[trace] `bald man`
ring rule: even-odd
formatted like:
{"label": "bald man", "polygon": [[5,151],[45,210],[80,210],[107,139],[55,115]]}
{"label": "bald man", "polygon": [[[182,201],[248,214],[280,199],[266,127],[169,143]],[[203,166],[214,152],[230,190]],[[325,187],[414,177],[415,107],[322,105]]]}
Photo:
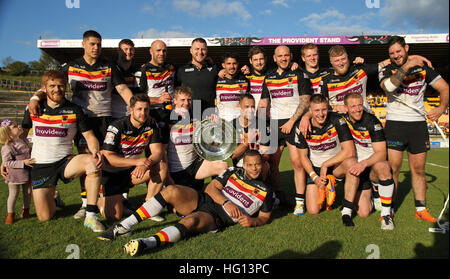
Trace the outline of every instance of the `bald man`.
{"label": "bald man", "polygon": [[[293,167],[296,192],[296,207],[294,211],[295,215],[304,215],[304,199],[306,183],[306,176],[303,168],[300,162],[300,155],[295,145],[295,124],[299,120],[301,115],[309,108],[309,98],[313,93],[310,81],[305,74],[298,71],[292,71],[290,67],[293,56],[288,46],[281,45],[276,48],[273,57],[273,59],[277,66],[275,70],[267,73],[263,82],[263,86],[261,98],[258,107],[258,111],[265,109],[267,113],[270,107],[270,143],[261,143],[262,152],[266,153],[270,153],[268,160],[271,170],[271,183],[277,193],[280,181],[278,166],[285,146],[288,147],[291,162]],[[269,150],[264,150],[266,145],[270,144]]]}

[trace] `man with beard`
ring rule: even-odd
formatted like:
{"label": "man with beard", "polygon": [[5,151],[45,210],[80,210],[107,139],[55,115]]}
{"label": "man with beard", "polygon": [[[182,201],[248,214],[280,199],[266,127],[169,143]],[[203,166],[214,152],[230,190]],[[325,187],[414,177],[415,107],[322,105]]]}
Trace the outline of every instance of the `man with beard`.
{"label": "man with beard", "polygon": [[[115,88],[127,105],[133,93],[127,86],[120,71],[115,63],[106,60],[101,57],[102,47],[102,39],[100,34],[93,30],[89,30],[83,33],[83,39],[82,44],[83,52],[83,56],[68,63],[63,64],[60,70],[66,77],[73,93],[72,102],[80,106],[88,118],[90,124],[99,143],[102,143],[106,133],[106,129],[112,120],[112,92]],[[82,206],[75,214],[74,219],[85,218],[87,201],[84,183],[85,178],[81,175],[80,179]],[[37,91],[30,100],[28,107],[31,114],[36,115],[40,114],[38,102],[46,96],[42,91]],[[76,134],[74,141],[75,145],[79,153],[88,153],[89,151],[86,146],[86,142],[81,134]]]}
{"label": "man with beard", "polygon": [[[107,158],[102,177],[102,183],[103,197],[99,201],[102,214],[108,219],[121,219],[123,214],[122,193],[127,192],[131,186],[151,180],[159,179],[159,163],[162,157],[163,153],[160,130],[153,122],[149,121],[150,102],[146,94],[137,94],[132,97],[130,101],[130,115],[115,121],[108,126],[102,149],[102,154]],[[146,157],[140,157],[148,145],[152,155]]]}
{"label": "man with beard", "polygon": [[216,88],[216,104],[218,116],[223,119],[230,122],[232,121],[240,115],[239,107],[238,106],[241,95],[249,91],[249,82],[245,76],[239,72],[238,66],[239,66],[237,55],[230,53],[226,53],[222,59],[222,66],[225,70],[225,74],[223,78],[218,78]]}
{"label": "man with beard", "polygon": [[[191,88],[193,94],[192,97],[194,110],[200,107],[196,104],[197,100],[200,104],[201,112],[202,114],[206,109],[210,108],[207,113],[208,114],[214,113],[212,108],[215,108],[216,85],[218,77],[218,69],[216,65],[214,65],[208,55],[207,42],[202,38],[197,38],[192,41],[190,51],[191,57],[191,61],[185,65],[177,69],[176,76],[176,85],[183,85]],[[194,113],[200,113],[195,111],[194,111]]]}
{"label": "man with beard", "polygon": [[[55,213],[55,203],[54,196],[57,183],[60,179],[66,184],[76,177],[86,175],[85,184],[87,195],[86,216],[83,225],[95,232],[104,232],[104,227],[97,218],[97,202],[99,193],[101,174],[101,169],[103,165],[103,159],[98,141],[89,125],[86,117],[79,106],[69,101],[65,97],[67,79],[65,75],[57,71],[52,70],[45,73],[42,78],[46,98],[39,102],[39,109],[42,115],[32,115],[27,107],[22,124],[23,129],[33,129],[33,145],[31,157],[35,158],[36,162],[31,169],[31,177],[33,192],[33,197],[37,216],[39,221],[45,221],[51,219]],[[72,155],[73,147],[72,142],[77,132],[85,138],[90,154]]]}
{"label": "man with beard", "polygon": [[[426,156],[429,149],[429,138],[426,120],[437,121],[448,107],[449,99],[449,87],[447,82],[432,68],[426,65],[427,60],[419,56],[412,56],[408,54],[409,48],[403,37],[393,36],[388,45],[389,56],[392,63],[385,68],[380,75],[380,86],[386,92],[388,99],[386,110],[386,123],[385,130],[388,147],[388,154],[389,162],[393,170],[395,184],[398,188],[398,177],[401,169],[403,158],[403,151],[407,151],[413,191],[415,200],[415,218],[435,223],[436,219],[428,211],[426,204],[426,181],[425,172]],[[424,106],[424,96],[427,83],[440,94],[440,104],[427,113]]]}

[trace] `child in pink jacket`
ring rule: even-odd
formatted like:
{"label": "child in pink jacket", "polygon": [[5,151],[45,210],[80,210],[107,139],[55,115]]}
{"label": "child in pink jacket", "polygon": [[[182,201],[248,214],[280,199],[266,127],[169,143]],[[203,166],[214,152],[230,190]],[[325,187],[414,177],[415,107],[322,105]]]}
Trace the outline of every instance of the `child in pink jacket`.
{"label": "child in pink jacket", "polygon": [[6,119],[1,122],[0,127],[0,144],[3,145],[1,150],[2,156],[2,164],[8,169],[6,177],[6,181],[9,189],[9,194],[7,202],[7,211],[8,213],[4,224],[13,224],[15,217],[15,205],[21,188],[22,188],[23,198],[23,206],[21,214],[22,218],[29,218],[30,216],[29,210],[30,206],[31,198],[30,169],[35,160],[31,158],[31,149],[26,136],[27,136],[20,125],[13,121]]}

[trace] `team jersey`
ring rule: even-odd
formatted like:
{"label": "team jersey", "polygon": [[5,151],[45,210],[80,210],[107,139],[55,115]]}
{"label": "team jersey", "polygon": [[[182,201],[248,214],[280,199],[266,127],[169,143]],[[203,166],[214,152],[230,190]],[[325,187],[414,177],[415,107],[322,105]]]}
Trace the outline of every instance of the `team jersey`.
{"label": "team jersey", "polygon": [[[425,66],[424,67],[416,66],[409,70],[400,85],[398,89],[394,92],[387,94],[386,120],[401,121],[413,122],[414,121],[426,121],[426,114],[424,104],[424,95],[427,84],[432,85],[442,77],[432,68]],[[381,81],[395,74],[399,67],[396,65],[390,64],[382,70],[379,76],[380,81]]]}
{"label": "team jersey", "polygon": [[240,115],[239,102],[241,95],[249,91],[249,81],[243,74],[239,74],[234,77],[230,79],[226,78],[218,78],[216,86],[216,98],[218,113],[219,117],[228,121],[231,121]]}
{"label": "team jersey", "polygon": [[194,65],[190,62],[189,63],[177,69],[176,78],[176,84],[190,87],[192,91],[192,97],[194,107],[195,105],[195,101],[200,99],[202,107],[201,108],[203,112],[207,108],[216,106],[214,102],[216,94],[215,90],[218,77],[218,69],[216,65],[210,64],[204,65],[200,70]]}
{"label": "team jersey", "polygon": [[141,92],[147,93],[149,97],[160,97],[163,92],[168,92],[173,98],[175,75],[175,67],[170,64],[165,63],[162,67],[156,66],[148,62],[141,69],[141,77],[139,85]]}
{"label": "team jersey", "polygon": [[304,95],[312,95],[312,90],[310,82],[306,75],[297,71],[286,70],[279,74],[276,69],[267,74],[264,80],[261,98],[262,99],[270,98],[270,114],[272,119],[288,119],[294,114],[299,104],[299,96]]}
{"label": "team jersey", "polygon": [[198,157],[193,144],[193,137],[194,125],[199,122],[192,119],[192,112],[190,112],[190,117],[182,120],[181,115],[177,120],[171,119],[169,123],[169,129],[167,129],[168,135],[164,135],[170,138],[169,139],[167,150],[167,154],[169,170],[171,172],[178,172],[184,170],[192,164]]}
{"label": "team jersey", "polygon": [[350,118],[348,114],[343,115],[351,132],[356,149],[358,162],[366,159],[370,157],[374,152],[372,145],[372,143],[377,142],[381,142],[386,141],[382,124],[378,119],[378,118],[370,113],[364,111],[361,120],[354,123],[350,120]]}
{"label": "team jersey", "polygon": [[[250,138],[254,137],[254,141],[250,142],[247,149],[254,150],[259,150],[259,148],[261,141],[262,134],[259,130],[257,126],[260,123],[255,118],[252,123],[248,123],[248,127],[243,127],[238,118],[235,118],[232,123],[235,129],[236,133],[236,141],[237,145],[241,144],[246,142],[245,135],[249,133],[254,133],[255,136],[250,136]],[[243,154],[233,160],[233,165],[239,167],[243,166]],[[266,127],[264,125],[264,130]]]}
{"label": "team jersey", "polygon": [[[128,87],[134,95],[140,92],[139,86],[139,82],[141,74],[139,68],[134,65],[130,65],[132,66],[126,70],[117,65],[117,66],[123,77]],[[129,115],[128,107],[123,99],[114,87],[112,95],[112,104],[111,102],[112,110],[112,118],[117,119]]]}
{"label": "team jersey", "polygon": [[327,76],[328,75],[333,72],[333,69],[331,68],[320,68],[314,73],[312,73],[306,70],[307,69],[302,69],[302,70],[306,75],[309,79],[313,90],[313,94],[320,94],[320,83],[323,77]]}
{"label": "team jersey", "polygon": [[255,102],[255,106],[257,109],[259,101],[261,97],[263,85],[264,77],[265,79],[265,73],[264,75],[260,75],[258,74],[252,69],[249,75],[245,77],[249,80],[250,88],[250,93],[254,98]]}
{"label": "team jersey", "polygon": [[347,94],[355,92],[362,95],[364,108],[370,109],[367,102],[366,93],[367,83],[369,75],[373,75],[378,73],[378,64],[364,64],[360,65],[351,65],[345,75],[335,75],[334,71],[323,77],[320,83],[320,93],[329,99],[329,104],[333,107],[339,105],[344,105],[344,98]]}
{"label": "team jersey", "polygon": [[45,98],[39,104],[42,115],[38,116],[31,116],[27,108],[21,125],[26,129],[32,128],[33,134],[32,139],[33,145],[31,158],[35,158],[37,164],[41,164],[54,163],[71,154],[73,150],[73,140],[77,132],[82,133],[92,129],[87,122],[87,118],[81,107],[65,99],[60,106],[54,109],[48,106]]}
{"label": "team jersey", "polygon": [[312,131],[307,132],[306,138],[300,133],[298,127],[296,130],[295,142],[297,147],[301,149],[305,149],[309,148],[309,157],[311,162],[314,167],[320,168],[324,162],[335,156],[341,149],[340,143],[353,139],[352,135],[347,124],[346,120],[335,112],[329,111],[326,121],[322,129],[311,125]]}
{"label": "team jersey", "polygon": [[[222,193],[228,200],[238,207],[245,214],[249,216],[255,215],[258,211],[267,212],[271,212],[272,210],[274,200],[272,190],[261,181],[247,178],[245,174],[245,170],[241,168],[230,167],[223,173],[216,178],[223,186]],[[235,223],[238,219],[232,218]]]}
{"label": "team jersey", "polygon": [[[148,121],[139,128],[134,127],[131,122],[129,115],[113,122],[108,126],[106,135],[101,149],[115,152],[120,156],[126,158],[140,158],[145,149],[149,144],[158,143],[162,142],[160,130],[152,121]],[[120,167],[113,167],[109,165],[105,165],[104,170],[112,172],[127,169],[130,167],[118,168]]]}
{"label": "team jersey", "polygon": [[112,116],[111,107],[111,97],[113,88],[119,84],[126,84],[116,64],[112,62],[100,58],[92,65],[87,64],[83,57],[82,57],[70,62],[62,65],[60,71],[68,77],[68,82],[73,93],[72,102],[82,107],[88,117],[95,117]]}

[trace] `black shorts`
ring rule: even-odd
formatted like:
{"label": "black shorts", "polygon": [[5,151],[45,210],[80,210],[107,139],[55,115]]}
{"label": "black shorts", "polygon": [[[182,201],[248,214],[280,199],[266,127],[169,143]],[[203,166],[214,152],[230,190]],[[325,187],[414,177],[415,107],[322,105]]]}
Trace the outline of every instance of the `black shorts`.
{"label": "black shorts", "polygon": [[134,186],[131,181],[131,175],[132,169],[129,169],[116,172],[110,172],[103,170],[102,172],[101,185],[99,193],[100,193],[100,197],[106,197],[116,195],[120,195],[123,193],[129,192],[127,191]]}
{"label": "black shorts", "polygon": [[[315,184],[314,182],[308,174],[307,176],[307,180],[306,185]],[[327,175],[332,175],[334,170],[334,167],[329,167],[327,170]],[[313,165],[314,172],[318,175],[320,175],[320,170],[322,169],[314,166]]]}
{"label": "black shorts", "polygon": [[170,135],[170,130],[169,126],[171,110],[169,110],[161,108],[150,108],[150,116],[153,117],[161,131],[162,139],[162,143],[167,145],[169,141],[169,137],[164,136],[166,135]]}
{"label": "black shorts", "polygon": [[[99,142],[100,146],[102,146],[109,124],[112,122],[113,118],[109,116],[104,116],[106,117],[93,117],[87,118],[89,125],[93,131],[95,136]],[[74,139],[75,146],[78,148],[85,148],[87,147],[87,143],[85,139],[82,134],[83,133],[77,132]]]}
{"label": "black shorts", "polygon": [[416,154],[426,152],[430,149],[430,143],[428,130],[427,126],[426,121],[409,122],[387,120],[384,130],[385,131],[386,141],[389,149],[401,151],[407,150],[409,153]]}
{"label": "black shorts", "polygon": [[204,184],[204,180],[195,179],[195,176],[204,161],[204,159],[200,157],[198,157],[192,164],[185,169],[181,171],[175,172],[171,172],[170,175],[173,179],[175,183],[181,185],[188,186],[197,190],[198,191],[202,191],[203,189]]}
{"label": "black shorts", "polygon": [[361,191],[365,190],[370,189],[372,188],[372,184],[370,180],[370,177],[371,167],[367,167],[360,175],[360,180],[357,191]]}
{"label": "black shorts", "polygon": [[[275,140],[277,140],[278,146],[285,146],[287,142],[291,144],[291,145],[295,145],[295,127],[298,126],[299,120],[295,122],[289,134],[282,133],[280,127],[286,123],[289,119],[271,119],[268,125],[269,125],[270,135],[267,136],[269,140],[265,140],[263,144],[262,142],[261,144],[266,146],[268,145]],[[274,137],[277,136],[276,138]]]}
{"label": "black shorts", "polygon": [[69,155],[58,161],[53,163],[43,164],[34,164],[31,170],[31,179],[32,189],[48,188],[52,186],[57,186],[58,180],[62,180],[65,185],[73,180],[72,179],[68,179],[64,177],[64,172],[66,167],[70,161],[75,155]]}
{"label": "black shorts", "polygon": [[231,225],[235,224],[226,212],[222,205],[215,203],[213,199],[207,194],[203,192],[198,192],[198,203],[197,208],[192,212],[198,212],[198,211],[207,213],[211,215],[215,220],[216,228],[219,230]]}

